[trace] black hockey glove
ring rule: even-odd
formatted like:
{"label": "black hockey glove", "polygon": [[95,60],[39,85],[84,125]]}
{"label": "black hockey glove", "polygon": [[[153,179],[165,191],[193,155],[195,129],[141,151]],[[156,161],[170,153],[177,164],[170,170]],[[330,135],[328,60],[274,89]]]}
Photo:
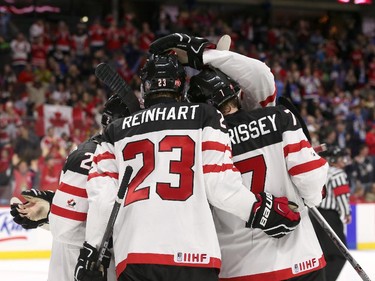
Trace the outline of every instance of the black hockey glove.
{"label": "black hockey glove", "polygon": [[75,268],[74,277],[75,281],[107,281],[107,270],[109,266],[111,257],[111,253],[107,250],[106,251],[103,259],[101,264],[99,268],[96,268],[95,265],[98,259],[99,254],[97,249],[86,242],[84,242],[83,246],[80,250],[80,255],[79,255],[77,264]]}
{"label": "black hockey glove", "polygon": [[187,65],[196,69],[200,70],[203,66],[203,60],[202,56],[205,49],[208,48],[214,48],[217,46],[204,38],[191,36],[181,33],[174,33],[158,39],[151,43],[150,48],[150,52],[154,54],[160,54],[172,49],[176,51],[180,61],[183,65]]}
{"label": "black hockey glove", "polygon": [[285,197],[275,197],[269,193],[262,192],[256,195],[258,201],[254,203],[250,217],[250,218],[246,226],[250,228],[260,228],[268,235],[275,238],[280,238],[292,232],[296,228],[300,221],[300,212],[294,212],[290,207],[296,210],[298,207],[295,203],[291,202]]}
{"label": "black hockey glove", "polygon": [[48,223],[48,217],[50,209],[54,195],[54,192],[50,191],[42,191],[35,189],[31,189],[22,192],[21,194],[27,201],[23,204],[18,198],[17,202],[16,198],[12,198],[10,207],[11,207],[10,213],[13,217],[14,222],[20,225],[25,229],[33,229],[44,225]]}

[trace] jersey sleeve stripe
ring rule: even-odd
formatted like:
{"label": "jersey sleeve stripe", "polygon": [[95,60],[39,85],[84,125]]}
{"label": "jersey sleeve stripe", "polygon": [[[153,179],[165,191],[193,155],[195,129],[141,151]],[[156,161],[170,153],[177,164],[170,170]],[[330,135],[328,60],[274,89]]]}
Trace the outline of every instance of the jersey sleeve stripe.
{"label": "jersey sleeve stripe", "polygon": [[320,159],[312,161],[299,165],[297,165],[289,169],[289,174],[293,176],[308,172],[321,167],[325,165],[326,163],[326,161],[322,158],[320,158]]}
{"label": "jersey sleeve stripe", "polygon": [[238,171],[238,169],[232,164],[215,165],[211,165],[207,164],[208,165],[203,165],[203,172],[204,174],[213,173],[218,173],[223,172],[227,170]]}
{"label": "jersey sleeve stripe", "polygon": [[311,145],[307,140],[303,140],[298,143],[290,144],[286,145],[283,150],[284,150],[284,157],[286,157],[290,154],[288,153],[293,153],[301,151],[304,148],[310,148],[311,146]]}
{"label": "jersey sleeve stripe", "polygon": [[341,185],[343,186],[339,186],[333,189],[333,191],[336,197],[342,195],[342,194],[346,194],[350,193],[350,190],[349,185]]}
{"label": "jersey sleeve stripe", "polygon": [[90,173],[88,177],[88,181],[94,178],[99,177],[109,177],[114,179],[118,179],[119,174],[114,172],[105,172],[101,173],[95,172],[94,173]]}
{"label": "jersey sleeve stripe", "polygon": [[209,141],[207,141],[202,143],[202,151],[212,150],[221,151],[219,152],[231,151],[231,148],[227,145],[217,142]]}
{"label": "jersey sleeve stripe", "polygon": [[275,102],[274,101],[276,97],[277,89],[276,84],[275,86],[275,90],[273,94],[269,96],[264,100],[259,102],[259,103],[262,107],[266,107],[269,103]]}
{"label": "jersey sleeve stripe", "polygon": [[57,216],[59,216],[65,218],[66,218],[77,221],[86,221],[87,217],[87,213],[78,212],[74,211],[59,207],[59,206],[52,204],[51,207],[51,213]]}
{"label": "jersey sleeve stripe", "polygon": [[115,155],[109,152],[105,152],[105,153],[100,154],[94,157],[93,162],[97,164],[98,162],[102,160],[115,159]]}
{"label": "jersey sleeve stripe", "polygon": [[59,190],[66,193],[76,196],[84,198],[87,198],[87,193],[85,189],[80,188],[67,184],[63,182],[62,182],[59,187]]}

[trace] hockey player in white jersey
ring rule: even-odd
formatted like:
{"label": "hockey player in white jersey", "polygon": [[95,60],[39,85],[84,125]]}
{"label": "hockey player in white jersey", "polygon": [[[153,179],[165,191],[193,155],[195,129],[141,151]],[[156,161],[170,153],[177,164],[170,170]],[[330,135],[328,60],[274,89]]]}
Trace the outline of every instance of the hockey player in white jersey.
{"label": "hockey player in white jersey", "polygon": [[241,171],[244,184],[255,193],[267,191],[278,196],[285,196],[298,205],[301,216],[301,222],[294,232],[289,235],[276,240],[255,229],[244,231],[244,223],[225,211],[215,208],[213,212],[221,249],[223,262],[220,274],[220,280],[234,280],[238,281],[259,280],[322,280],[322,271],[316,271],[326,266],[323,254],[311,223],[306,205],[313,206],[319,204],[322,199],[322,191],[327,175],[328,164],[315,152],[306,138],[300,125],[293,113],[283,106],[269,107],[248,111],[241,109],[233,83],[226,75],[217,69],[205,68],[197,75],[191,78],[187,98],[191,102],[205,102],[213,105],[221,111],[229,128],[229,134],[232,144],[234,165]]}
{"label": "hockey player in white jersey", "polygon": [[[289,209],[287,197],[278,198],[263,192],[256,196],[243,185],[240,173],[233,165],[230,140],[221,115],[216,109],[205,104],[191,104],[180,101],[184,90],[185,73],[175,56],[171,54],[151,57],[143,68],[141,77],[146,109],[129,117],[115,121],[107,127],[104,133],[105,140],[97,148],[89,178],[88,186],[89,208],[86,232],[86,245],[96,247],[100,244],[117,191],[127,165],[132,166],[134,171],[124,201],[124,205],[119,212],[113,231],[114,251],[118,280],[128,281],[152,280],[177,281],[205,281],[218,280],[218,271],[221,265],[221,256],[209,203],[237,216],[244,226],[260,229],[271,236],[280,237],[290,233],[299,223],[299,213]],[[81,255],[76,270],[77,280],[82,280],[94,261]]]}
{"label": "hockey player in white jersey", "polygon": [[[34,189],[22,192],[23,197],[28,201],[23,204],[11,204],[11,212],[15,222],[27,229],[31,229],[48,224],[53,236],[53,242],[49,268],[48,281],[62,281],[73,280],[74,269],[76,264],[85,235],[86,221],[88,207],[86,187],[88,174],[90,169],[96,147],[101,141],[101,134],[97,134],[81,144],[73,151],[68,155],[61,174],[59,187],[56,193],[48,191],[42,191]],[[109,98],[104,107],[101,123],[104,128],[112,121],[130,114],[126,106],[118,95],[115,94]],[[116,280],[113,264],[111,268],[108,272],[108,281],[112,281]],[[109,258],[105,261],[109,263]],[[91,274],[95,277],[95,272]],[[94,280],[93,276],[90,280]]]}

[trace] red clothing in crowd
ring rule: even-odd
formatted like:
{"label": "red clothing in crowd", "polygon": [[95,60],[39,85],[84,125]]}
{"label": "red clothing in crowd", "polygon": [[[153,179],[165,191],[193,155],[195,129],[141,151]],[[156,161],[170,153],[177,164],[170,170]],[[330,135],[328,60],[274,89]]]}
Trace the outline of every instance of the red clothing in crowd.
{"label": "red clothing in crowd", "polygon": [[21,198],[21,192],[25,190],[31,189],[33,186],[33,182],[35,174],[32,170],[28,169],[26,170],[22,168],[23,169],[16,169],[13,171],[14,181],[14,188],[13,192],[12,197],[16,197]]}

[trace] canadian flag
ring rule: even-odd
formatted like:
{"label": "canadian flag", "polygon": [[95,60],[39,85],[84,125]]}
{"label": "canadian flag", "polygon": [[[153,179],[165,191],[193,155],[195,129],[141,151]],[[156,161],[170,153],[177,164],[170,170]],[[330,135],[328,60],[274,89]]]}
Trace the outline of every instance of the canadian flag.
{"label": "canadian flag", "polygon": [[54,127],[55,135],[61,137],[62,132],[70,135],[71,129],[73,125],[73,108],[70,106],[57,105],[53,105],[43,104],[38,109],[38,117],[36,125],[36,131],[37,135],[41,136],[45,135],[48,128],[50,127]]}

